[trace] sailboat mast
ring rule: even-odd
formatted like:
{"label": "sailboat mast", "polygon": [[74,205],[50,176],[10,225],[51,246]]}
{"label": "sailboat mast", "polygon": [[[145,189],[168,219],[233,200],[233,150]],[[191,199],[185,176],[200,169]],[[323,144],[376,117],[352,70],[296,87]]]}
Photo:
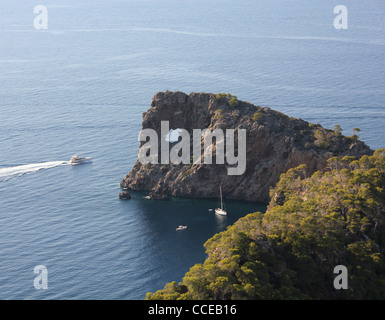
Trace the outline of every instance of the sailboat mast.
{"label": "sailboat mast", "polygon": [[222,194],[222,190],[220,186],[220,190],[221,204],[221,208],[223,211],[223,205]]}

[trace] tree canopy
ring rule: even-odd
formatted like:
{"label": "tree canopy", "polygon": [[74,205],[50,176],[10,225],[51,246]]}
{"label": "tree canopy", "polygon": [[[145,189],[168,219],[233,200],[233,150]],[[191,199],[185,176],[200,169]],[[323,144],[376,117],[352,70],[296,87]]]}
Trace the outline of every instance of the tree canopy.
{"label": "tree canopy", "polygon": [[[310,177],[306,177],[306,169],[304,165],[291,169],[282,175],[275,188],[271,190],[271,201],[265,214],[258,212],[247,215],[221,233],[217,234],[205,243],[207,258],[204,263],[193,266],[180,283],[168,283],[162,290],[147,294],[146,299],[356,299],[385,299],[385,216],[385,149],[379,149],[371,156],[364,156],[359,159],[351,157],[335,157],[328,160],[328,171],[315,173]],[[333,285],[334,276],[333,271],[336,265],[343,265],[348,268],[348,290],[336,290]]]}

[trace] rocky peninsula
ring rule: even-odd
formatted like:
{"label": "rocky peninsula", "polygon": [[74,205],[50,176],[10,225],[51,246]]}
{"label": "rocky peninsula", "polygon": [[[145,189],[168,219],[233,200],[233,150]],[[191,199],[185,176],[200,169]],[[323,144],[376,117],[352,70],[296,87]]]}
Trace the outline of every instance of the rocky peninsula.
{"label": "rocky peninsula", "polygon": [[[261,107],[242,101],[229,94],[196,93],[186,94],[182,92],[159,92],[153,97],[150,109],[143,114],[142,129],[154,129],[158,134],[160,145],[163,138],[161,134],[161,121],[168,121],[170,129],[184,128],[192,137],[194,129],[224,130],[233,129],[236,133],[241,129],[246,129],[246,169],[242,175],[227,175],[228,163],[208,165],[203,162],[197,164],[196,159],[191,159],[191,164],[143,164],[138,160],[120,184],[122,189],[148,192],[152,199],[166,199],[170,197],[207,198],[218,198],[220,185],[225,199],[268,202],[270,189],[279,181],[281,174],[302,164],[306,165],[305,175],[309,176],[315,172],[326,168],[328,159],[333,157],[373,155],[373,151],[363,142],[359,140],[357,135],[347,136],[342,135],[340,130],[327,129],[318,124],[312,124],[301,119],[291,117],[266,107]],[[171,146],[178,142],[169,142]],[[215,151],[214,143],[211,149]],[[140,147],[146,142],[141,142]]]}

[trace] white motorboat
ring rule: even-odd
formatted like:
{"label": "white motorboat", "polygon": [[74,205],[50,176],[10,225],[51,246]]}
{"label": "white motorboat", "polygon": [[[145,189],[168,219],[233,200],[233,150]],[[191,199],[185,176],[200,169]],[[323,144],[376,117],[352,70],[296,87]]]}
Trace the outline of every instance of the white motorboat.
{"label": "white motorboat", "polygon": [[227,212],[224,210],[223,205],[222,190],[220,186],[220,192],[221,204],[221,208],[217,208],[215,209],[215,213],[218,215],[227,215]]}
{"label": "white motorboat", "polygon": [[187,226],[180,225],[177,229],[176,227],[176,231],[179,231],[187,229]]}
{"label": "white motorboat", "polygon": [[90,162],[92,159],[92,157],[80,157],[76,155],[72,156],[70,160],[70,164],[78,164]]}

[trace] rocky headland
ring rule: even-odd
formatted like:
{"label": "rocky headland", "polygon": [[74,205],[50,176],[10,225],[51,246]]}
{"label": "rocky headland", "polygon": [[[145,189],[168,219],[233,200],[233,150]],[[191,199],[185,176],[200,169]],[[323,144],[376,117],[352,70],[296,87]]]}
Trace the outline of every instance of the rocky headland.
{"label": "rocky headland", "polygon": [[[208,129],[212,131],[216,129],[232,129],[236,132],[241,129],[246,129],[246,171],[240,175],[227,175],[228,164],[215,164],[215,158],[212,165],[203,163],[197,164],[195,159],[191,159],[191,164],[142,164],[139,160],[121,182],[121,189],[148,192],[152,199],[166,199],[170,197],[207,198],[218,198],[220,185],[225,199],[268,202],[270,189],[279,181],[281,173],[305,163],[307,175],[326,168],[328,159],[335,156],[355,156],[370,155],[374,152],[355,135],[345,137],[338,129],[334,130],[327,129],[318,124],[312,124],[301,119],[291,117],[266,107],[259,107],[248,102],[240,101],[234,96],[227,94],[195,93],[187,94],[180,92],[159,92],[153,97],[150,109],[143,114],[142,129],[153,129],[158,133],[160,147],[162,137],[161,130],[161,121],[168,121],[170,129],[184,128],[193,136],[193,129]],[[170,143],[170,148],[177,142]],[[141,142],[140,147],[145,143]]]}

